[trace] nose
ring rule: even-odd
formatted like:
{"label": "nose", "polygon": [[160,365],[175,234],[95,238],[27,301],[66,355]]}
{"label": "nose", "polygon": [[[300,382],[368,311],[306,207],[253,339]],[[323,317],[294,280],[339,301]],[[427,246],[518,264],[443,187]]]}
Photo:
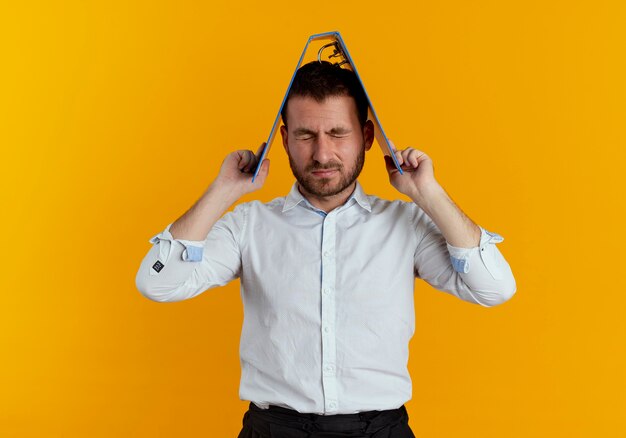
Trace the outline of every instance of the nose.
{"label": "nose", "polygon": [[325,164],[332,160],[333,154],[334,156],[332,142],[325,135],[319,135],[314,145],[313,156],[312,158],[322,164]]}

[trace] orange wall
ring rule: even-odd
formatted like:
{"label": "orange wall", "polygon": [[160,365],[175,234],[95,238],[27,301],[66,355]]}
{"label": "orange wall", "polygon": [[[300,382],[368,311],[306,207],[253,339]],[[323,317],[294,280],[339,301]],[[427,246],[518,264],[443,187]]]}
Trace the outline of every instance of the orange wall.
{"label": "orange wall", "polygon": [[[219,2],[84,2],[14,2],[0,7],[1,58],[0,107],[3,302],[0,309],[0,436],[127,437],[236,437],[248,403],[238,399],[239,369],[238,345],[242,316],[238,281],[179,304],[151,303],[135,289],[134,278],[140,262],[149,249],[148,239],[186,211],[215,177],[225,154],[240,147],[255,150],[266,138],[308,35],[338,29],[342,34],[388,135],[400,149],[411,145],[431,155],[436,177],[461,208],[477,223],[506,237],[499,247],[511,265],[519,288],[512,300],[491,310],[464,302],[420,282],[416,283],[416,332],[411,344],[412,400],[407,403],[412,428],[419,437],[617,437],[626,435],[626,336],[623,226],[626,93],[624,3],[599,1],[455,2],[352,2],[334,5],[291,2]],[[273,168],[263,190],[244,199],[269,200],[286,194],[293,180],[282,148],[276,142],[270,153]],[[361,181],[367,192],[388,198],[401,197],[389,184],[379,148],[369,151]]]}

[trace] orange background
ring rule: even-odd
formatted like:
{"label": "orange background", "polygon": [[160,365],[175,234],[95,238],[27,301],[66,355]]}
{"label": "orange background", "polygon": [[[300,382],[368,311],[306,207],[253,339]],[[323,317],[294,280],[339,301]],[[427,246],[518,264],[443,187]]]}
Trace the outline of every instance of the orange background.
{"label": "orange background", "polygon": [[[400,149],[411,145],[431,155],[436,177],[456,202],[476,223],[505,237],[499,248],[512,266],[518,291],[508,303],[486,310],[416,282],[416,329],[409,363],[414,389],[408,408],[411,426],[418,437],[626,437],[626,338],[623,219],[626,100],[626,10],[623,2],[488,2],[347,2],[339,4],[284,2],[109,2],[5,2],[0,8],[2,52],[0,107],[3,302],[0,308],[0,436],[93,437],[127,436],[174,437],[189,436],[236,437],[248,402],[238,400],[239,368],[238,344],[242,318],[238,281],[183,302],[166,304],[149,301],[135,289],[135,274],[150,246],[148,239],[186,211],[216,176],[224,155],[238,148],[255,150],[266,138],[308,35],[340,30],[388,135]],[[274,143],[270,176],[263,189],[241,201],[285,196],[293,180],[283,149]],[[390,199],[401,197],[388,182],[380,148],[369,151],[361,180],[366,192]]]}

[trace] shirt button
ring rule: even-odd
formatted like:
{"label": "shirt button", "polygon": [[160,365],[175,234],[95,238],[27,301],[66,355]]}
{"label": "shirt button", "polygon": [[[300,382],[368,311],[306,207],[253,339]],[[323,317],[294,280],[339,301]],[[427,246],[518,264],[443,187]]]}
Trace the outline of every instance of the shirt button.
{"label": "shirt button", "polygon": [[324,293],[328,295],[329,293],[330,295],[331,290],[330,288],[324,288]]}
{"label": "shirt button", "polygon": [[330,329],[327,325],[325,328],[324,326],[324,330],[326,333],[330,332]]}
{"label": "shirt button", "polygon": [[336,407],[336,403],[334,402],[329,402],[328,404],[328,408],[333,409]]}
{"label": "shirt button", "polygon": [[333,370],[333,366],[329,365],[325,367],[325,370],[329,372],[332,372]]}
{"label": "shirt button", "polygon": [[328,257],[330,256],[330,252],[328,251],[324,251],[323,255],[325,256],[323,257]]}

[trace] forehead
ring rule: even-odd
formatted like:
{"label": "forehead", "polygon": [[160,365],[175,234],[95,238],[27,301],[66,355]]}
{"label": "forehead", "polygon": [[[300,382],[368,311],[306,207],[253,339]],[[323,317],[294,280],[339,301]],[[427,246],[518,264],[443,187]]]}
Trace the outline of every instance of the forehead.
{"label": "forehead", "polygon": [[287,116],[290,127],[296,128],[305,126],[309,128],[337,126],[339,125],[348,127],[358,125],[358,115],[355,101],[351,96],[343,95],[338,96],[327,96],[324,101],[319,102],[311,97],[305,96],[294,96],[289,99],[287,107]]}

